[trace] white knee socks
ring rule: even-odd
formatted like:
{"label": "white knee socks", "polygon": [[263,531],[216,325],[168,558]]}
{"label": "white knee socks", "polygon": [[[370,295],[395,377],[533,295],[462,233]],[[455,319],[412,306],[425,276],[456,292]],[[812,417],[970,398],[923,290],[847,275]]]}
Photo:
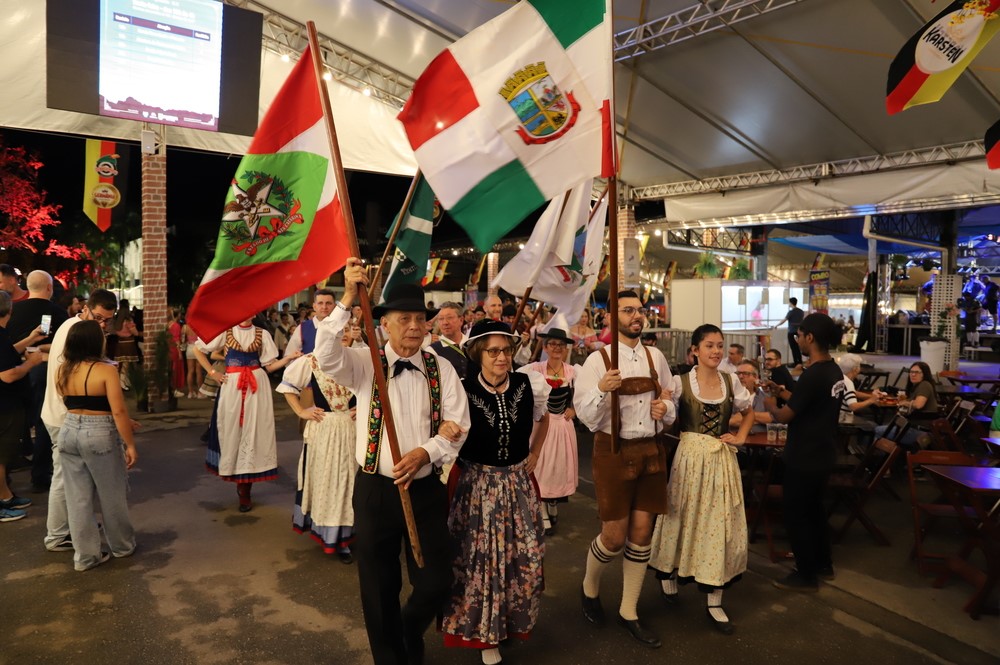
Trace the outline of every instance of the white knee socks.
{"label": "white knee socks", "polygon": [[583,588],[584,594],[590,598],[595,598],[599,596],[600,580],[604,570],[614,557],[619,555],[622,551],[613,551],[604,546],[599,534],[592,542],[588,553]]}
{"label": "white knee socks", "polygon": [[719,622],[728,622],[729,620],[727,615],[721,606],[722,603],[723,589],[716,589],[707,595],[707,606],[712,618]]}
{"label": "white knee socks", "polygon": [[623,585],[622,596],[619,613],[625,620],[637,620],[637,605],[651,551],[651,545],[640,546],[630,542],[626,542],[623,564]]}

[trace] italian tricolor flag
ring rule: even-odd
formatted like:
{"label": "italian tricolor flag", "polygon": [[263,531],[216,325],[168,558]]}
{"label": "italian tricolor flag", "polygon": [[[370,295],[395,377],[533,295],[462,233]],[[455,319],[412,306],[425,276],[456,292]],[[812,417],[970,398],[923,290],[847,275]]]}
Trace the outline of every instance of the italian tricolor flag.
{"label": "italian tricolor flag", "polygon": [[226,329],[255,315],[283,298],[323,280],[343,266],[349,253],[345,223],[336,185],[334,166],[310,49],[306,48],[272,103],[234,177],[227,196],[215,256],[192,301],[187,320],[202,339],[212,339]]}
{"label": "italian tricolor flag", "polygon": [[473,31],[436,57],[418,80],[400,116],[422,172],[443,205],[483,253],[537,207],[588,177],[613,175],[611,80],[612,62],[611,16],[606,0],[526,0]]}

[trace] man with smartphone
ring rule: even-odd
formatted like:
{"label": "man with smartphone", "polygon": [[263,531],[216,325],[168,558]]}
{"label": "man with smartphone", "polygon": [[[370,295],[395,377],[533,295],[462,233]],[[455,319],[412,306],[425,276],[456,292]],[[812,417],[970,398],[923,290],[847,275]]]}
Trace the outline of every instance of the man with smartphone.
{"label": "man with smartphone", "polygon": [[[14,344],[26,338],[35,330],[41,327],[46,336],[35,345],[42,352],[48,352],[54,333],[68,319],[66,311],[51,301],[53,294],[53,277],[43,270],[36,270],[29,273],[26,280],[28,291],[27,299],[14,303],[12,316],[7,329]],[[53,471],[52,458],[52,442],[41,420],[41,411],[47,384],[47,362],[33,366],[28,377],[30,406],[25,421],[25,441],[31,442],[30,429],[34,426],[35,434],[32,446],[32,464],[31,479],[34,492],[42,492],[49,488]]]}

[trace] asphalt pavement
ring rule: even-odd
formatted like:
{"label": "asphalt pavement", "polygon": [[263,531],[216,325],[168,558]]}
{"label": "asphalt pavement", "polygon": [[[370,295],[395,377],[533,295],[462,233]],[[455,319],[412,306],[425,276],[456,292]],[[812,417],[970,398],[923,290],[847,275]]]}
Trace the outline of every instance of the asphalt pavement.
{"label": "asphalt pavement", "polygon": [[[140,417],[145,426],[137,441],[141,461],[130,475],[130,508],[139,546],[132,558],[116,559],[85,573],[74,572],[70,553],[48,553],[43,547],[47,495],[31,493],[27,471],[13,474],[14,491],[35,501],[26,519],[0,525],[0,626],[0,664],[277,664],[328,663],[349,665],[370,663],[354,567],[324,553],[311,539],[291,531],[295,471],[301,444],[293,415],[277,398],[280,479],[254,486],[254,510],[239,514],[235,488],[204,471],[204,446],[199,439],[208,417],[208,403],[181,399],[181,412]],[[877,548],[860,527],[838,552],[838,579],[812,595],[779,591],[769,583],[787,572],[790,563],[770,564],[758,543],[752,547],[750,569],[724,599],[736,631],[729,637],[714,631],[706,615],[703,596],[692,588],[682,588],[680,605],[670,608],[661,601],[655,579],[649,574],[638,606],[641,619],[664,639],[658,651],[643,648],[612,621],[601,629],[586,622],[580,610],[579,592],[588,544],[599,529],[589,472],[589,434],[581,435],[581,491],[561,508],[556,533],[546,542],[546,587],[537,628],[529,641],[502,647],[505,664],[675,663],[812,663],[851,664],[996,663],[1000,657],[997,617],[971,621],[959,608],[972,589],[958,580],[938,591],[913,571],[903,542],[892,548]],[[479,664],[477,653],[443,648],[439,635],[427,632],[427,663]],[[613,618],[620,598],[621,568],[614,564],[605,575],[601,593],[607,615]],[[893,539],[906,541],[906,519],[901,519]]]}

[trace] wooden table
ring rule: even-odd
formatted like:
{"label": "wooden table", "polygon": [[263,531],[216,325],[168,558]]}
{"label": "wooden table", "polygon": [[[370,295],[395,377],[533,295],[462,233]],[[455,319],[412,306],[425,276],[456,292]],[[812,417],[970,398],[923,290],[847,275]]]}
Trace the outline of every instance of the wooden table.
{"label": "wooden table", "polygon": [[[975,591],[963,608],[974,620],[984,613],[995,614],[996,610],[982,607],[1000,578],[1000,499],[1000,468],[992,467],[950,466],[926,465],[924,469],[935,480],[942,491],[956,509],[957,516],[966,536],[966,540],[957,555],[947,559],[947,568],[934,583],[935,588],[940,588],[954,572],[974,585]],[[986,559],[986,571],[980,570],[967,560],[975,548],[981,549]],[[970,516],[966,510],[966,506],[972,507],[975,517]]]}
{"label": "wooden table", "polygon": [[969,375],[964,376],[944,377],[956,385],[966,385],[983,388],[983,387],[1000,385],[1000,378],[996,377]]}
{"label": "wooden table", "polygon": [[956,398],[976,400],[983,400],[990,399],[996,396],[995,390],[987,388],[983,388],[970,385],[936,385],[935,389],[938,396],[950,398]]}
{"label": "wooden table", "polygon": [[[766,431],[749,434],[744,445],[750,454],[750,461],[748,465],[749,490],[748,503],[748,542],[755,542],[758,530],[762,521],[768,544],[769,555],[772,562],[777,562],[789,558],[790,552],[775,549],[773,529],[767,514],[767,501],[781,501],[781,485],[772,485],[771,479],[778,451],[782,450],[785,444],[777,441],[768,442]],[[765,466],[761,464],[765,451],[773,451]],[[760,479],[755,477],[760,473]]]}
{"label": "wooden table", "polygon": [[987,444],[987,447],[991,454],[991,456],[995,458],[1000,457],[1000,438],[992,437],[984,437],[980,440]]}

